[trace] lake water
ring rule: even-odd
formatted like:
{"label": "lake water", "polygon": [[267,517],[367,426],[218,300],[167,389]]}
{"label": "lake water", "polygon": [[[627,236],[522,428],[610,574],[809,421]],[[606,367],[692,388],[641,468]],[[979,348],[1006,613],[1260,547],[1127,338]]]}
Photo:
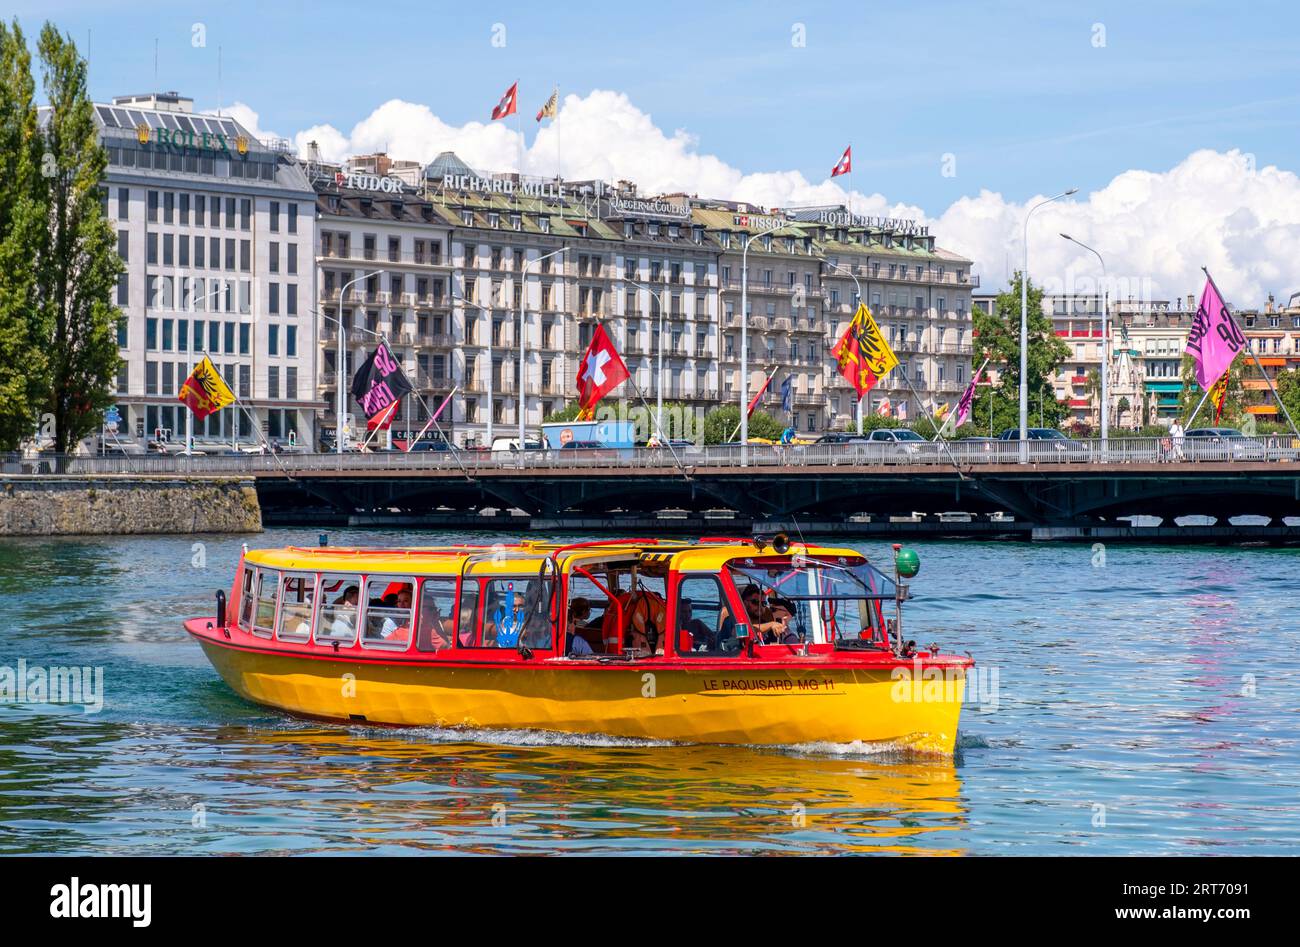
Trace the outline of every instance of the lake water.
{"label": "lake water", "polygon": [[[102,711],[29,703],[0,705],[0,853],[141,854],[367,852],[890,852],[920,854],[1294,854],[1300,846],[1300,636],[1300,550],[988,544],[965,542],[917,544],[923,565],[906,616],[907,636],[977,657],[983,704],[964,708],[957,758],[950,762],[865,754],[851,747],[786,750],[665,745],[520,732],[396,731],[308,724],[246,703],[229,691],[179,626],[183,617],[213,612],[213,590],[229,586],[240,545],[315,544],[316,530],[273,529],[258,537],[186,537],[6,540],[0,548],[0,666],[102,666],[105,696]],[[451,538],[427,532],[333,530],[330,543],[425,544]],[[885,564],[888,545],[839,539]]]}

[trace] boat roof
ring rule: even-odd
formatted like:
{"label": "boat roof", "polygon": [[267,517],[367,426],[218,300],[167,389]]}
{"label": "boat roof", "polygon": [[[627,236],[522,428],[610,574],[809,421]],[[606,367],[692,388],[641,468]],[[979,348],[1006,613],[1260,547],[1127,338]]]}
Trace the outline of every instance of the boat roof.
{"label": "boat roof", "polygon": [[[452,545],[387,548],[363,547],[290,547],[247,551],[246,559],[250,564],[285,570],[355,572],[394,574],[456,574],[466,567],[466,560],[472,559],[469,568],[476,574],[536,572],[542,561],[554,556],[561,569],[573,561],[606,559],[612,557],[636,557],[646,562],[664,563],[676,571],[716,571],[737,558],[776,556],[770,541],[733,538],[708,538],[691,541],[646,539],[594,541],[567,544],[529,540],[511,544],[479,545]],[[791,551],[810,556],[865,558],[857,550],[791,542]]]}

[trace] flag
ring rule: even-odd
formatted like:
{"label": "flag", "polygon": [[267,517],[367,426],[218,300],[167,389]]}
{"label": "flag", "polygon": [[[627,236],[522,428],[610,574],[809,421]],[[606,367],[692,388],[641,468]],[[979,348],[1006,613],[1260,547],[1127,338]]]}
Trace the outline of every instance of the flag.
{"label": "flag", "polygon": [[970,419],[978,379],[980,374],[979,372],[973,374],[960,399],[958,404],[955,422],[955,428],[959,428]]}
{"label": "flag", "polygon": [[1207,391],[1226,371],[1236,356],[1246,345],[1246,341],[1208,273],[1207,278],[1193,324],[1189,331],[1185,353],[1193,356],[1196,380],[1202,389]]}
{"label": "flag", "polygon": [[208,357],[204,356],[181,386],[178,399],[190,409],[196,420],[201,421],[211,414],[235,402],[236,398]]}
{"label": "flag", "polygon": [[907,420],[907,410],[908,404],[906,400],[898,402],[896,416],[900,420]]}
{"label": "flag", "polygon": [[497,106],[493,108],[491,115],[492,120],[504,118],[515,113],[517,101],[517,81],[505,93],[500,100]]}
{"label": "flag", "polygon": [[1215,407],[1215,424],[1218,425],[1220,421],[1225,400],[1226,400],[1226,391],[1228,382],[1229,372],[1225,370],[1218,380],[1213,386],[1210,391],[1209,397]]}
{"label": "flag", "polygon": [[609,392],[631,376],[628,370],[602,325],[598,324],[580,363],[576,379],[580,407],[579,420],[591,420],[594,416],[595,404]]}
{"label": "flag", "polygon": [[880,379],[899,364],[897,357],[885,340],[869,310],[864,303],[859,302],[857,310],[846,331],[831,351],[837,361],[837,369],[853,386],[859,399],[865,396]]}
{"label": "flag", "polygon": [[936,420],[941,420],[945,418],[951,409],[950,403],[945,402],[934,409],[934,416]]}
{"label": "flag", "polygon": [[851,172],[851,145],[845,149],[845,151],[840,160],[831,172],[831,178]]}
{"label": "flag", "polygon": [[781,386],[782,411],[788,414],[793,412],[793,379],[791,375],[787,374]]}
{"label": "flag", "polygon": [[351,393],[360,405],[368,420],[367,427],[372,430],[377,427],[387,427],[391,422],[398,403],[402,397],[414,389],[399,364],[385,343],[381,341],[377,347],[359,367],[351,382]]}
{"label": "flag", "polygon": [[877,410],[877,414],[881,416],[888,417],[892,415],[891,402],[886,396],[880,403]]}
{"label": "flag", "polygon": [[556,88],[552,94],[536,115],[536,121],[539,122],[544,118],[555,118],[558,110],[558,88]]}
{"label": "flag", "polygon": [[751,400],[747,409],[747,417],[752,416],[754,410],[758,402],[767,390],[775,374],[774,370],[765,380],[764,384],[760,388]]}

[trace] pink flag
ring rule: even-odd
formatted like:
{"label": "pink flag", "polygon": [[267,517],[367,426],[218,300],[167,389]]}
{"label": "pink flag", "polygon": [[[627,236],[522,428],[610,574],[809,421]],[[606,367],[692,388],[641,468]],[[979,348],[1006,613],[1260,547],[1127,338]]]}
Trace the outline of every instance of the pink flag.
{"label": "pink flag", "polygon": [[1193,325],[1190,329],[1185,352],[1194,358],[1196,379],[1201,388],[1208,391],[1228,368],[1236,356],[1246,346],[1246,341],[1213,282],[1207,275],[1207,282],[1204,288]]}
{"label": "pink flag", "polygon": [[954,427],[959,428],[967,422],[971,416],[975,391],[979,373],[975,373],[970,380],[959,401],[956,419]]}

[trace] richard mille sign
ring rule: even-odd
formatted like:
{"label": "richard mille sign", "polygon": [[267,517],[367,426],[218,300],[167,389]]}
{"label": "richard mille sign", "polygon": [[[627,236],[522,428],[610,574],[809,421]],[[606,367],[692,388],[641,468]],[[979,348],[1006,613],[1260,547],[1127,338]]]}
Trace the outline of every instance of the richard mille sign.
{"label": "richard mille sign", "polygon": [[532,182],[526,181],[516,185],[515,181],[493,178],[483,178],[467,175],[444,175],[442,185],[445,190],[488,193],[513,194],[517,192],[521,195],[565,200],[568,190],[564,185],[542,181]]}

